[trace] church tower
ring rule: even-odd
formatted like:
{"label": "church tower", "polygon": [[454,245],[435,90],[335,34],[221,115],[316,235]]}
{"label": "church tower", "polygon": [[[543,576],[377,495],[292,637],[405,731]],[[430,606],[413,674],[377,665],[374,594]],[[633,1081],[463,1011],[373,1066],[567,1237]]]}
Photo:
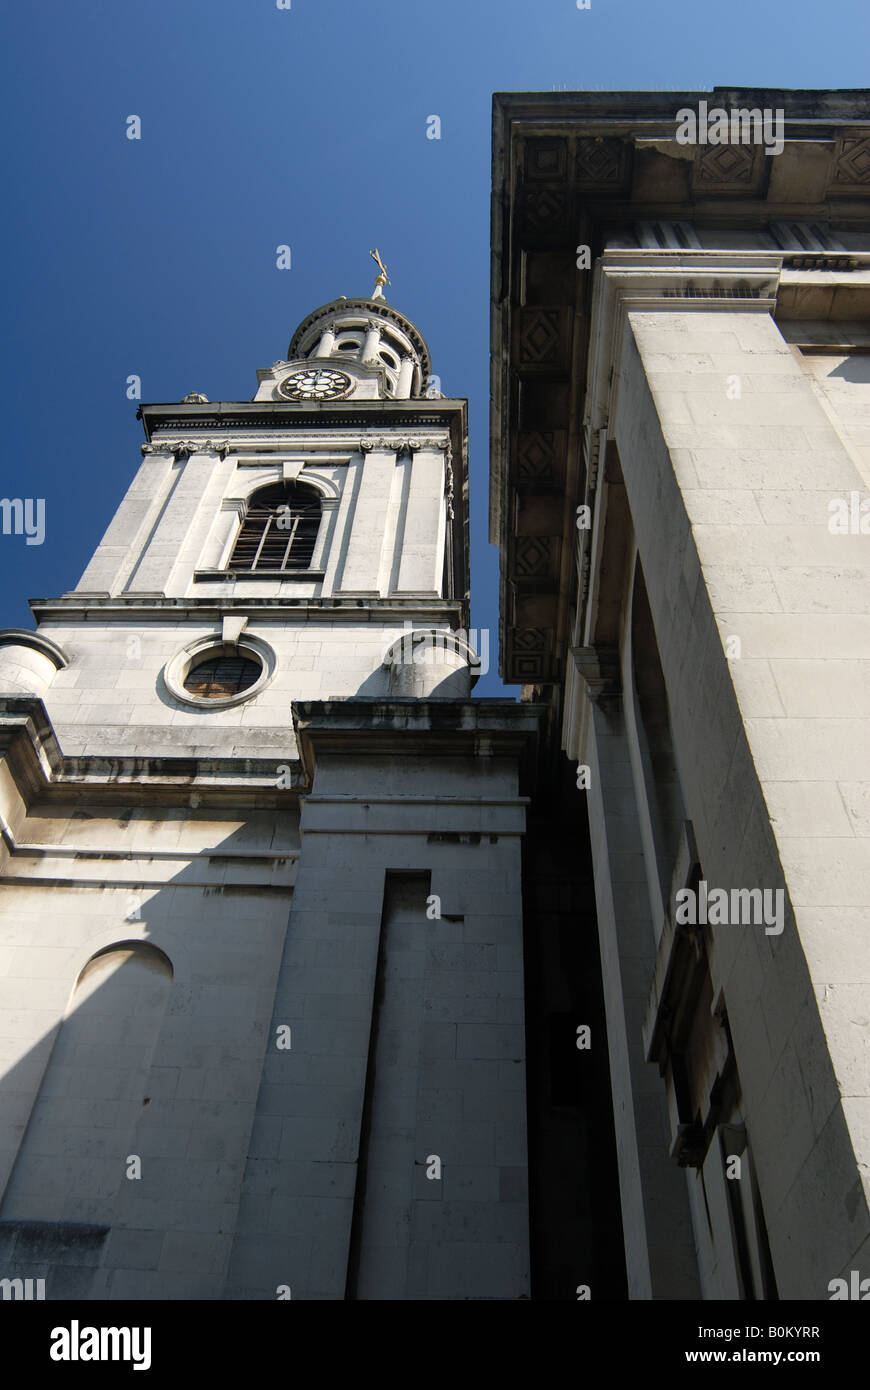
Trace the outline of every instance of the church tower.
{"label": "church tower", "polygon": [[535,742],[536,711],[507,701],[469,699],[489,646],[469,633],[466,403],[432,392],[429,350],[414,324],[385,301],[381,274],[371,299],[338,299],[310,313],[292,336],[286,359],[260,371],[253,401],[214,403],[194,392],[177,404],[141,405],[143,462],[75,590],[32,604],[37,630],[0,632],[0,1276],[45,1280],[48,1299],[515,1299],[529,1292],[520,852],[524,823],[523,769]]}

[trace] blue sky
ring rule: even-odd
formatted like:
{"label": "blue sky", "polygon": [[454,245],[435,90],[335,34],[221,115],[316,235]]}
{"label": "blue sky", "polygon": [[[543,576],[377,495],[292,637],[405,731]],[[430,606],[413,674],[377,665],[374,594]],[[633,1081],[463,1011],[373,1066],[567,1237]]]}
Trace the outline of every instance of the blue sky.
{"label": "blue sky", "polygon": [[[0,536],[0,626],[32,626],[26,599],[58,595],[73,588],[140,462],[141,427],[125,388],[129,374],[140,376],[144,401],[173,401],[196,389],[215,400],[250,400],[256,388],[255,369],[285,356],[292,329],[312,308],[338,295],[368,295],[374,282],[368,248],[378,245],[391,270],[388,296],[426,335],[445,394],[469,397],[472,513],[472,624],[497,629],[497,552],[487,542],[490,140],[493,90],[708,88],[718,85],[849,87],[867,85],[870,30],[866,0],[828,0],[822,11],[808,0],[736,0],[713,9],[669,0],[592,0],[588,11],[567,0],[296,0],[285,11],[272,0],[65,0],[32,0],[6,9],[2,32],[5,215],[0,226],[9,325],[3,359],[2,495],[46,499],[46,535],[42,546],[27,546],[23,536]],[[501,694],[493,655],[491,672],[476,694]],[[292,246],[292,270],[276,269],[276,246]],[[126,117],[141,117],[142,140],[126,139]],[[441,141],[425,138],[430,114],[442,118]]]}

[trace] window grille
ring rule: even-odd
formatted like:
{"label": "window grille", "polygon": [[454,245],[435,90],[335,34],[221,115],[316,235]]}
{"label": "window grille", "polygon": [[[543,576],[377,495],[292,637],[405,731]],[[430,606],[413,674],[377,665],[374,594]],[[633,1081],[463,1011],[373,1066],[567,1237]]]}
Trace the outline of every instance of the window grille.
{"label": "window grille", "polygon": [[251,499],[245,519],[234,546],[229,564],[230,568],[248,571],[282,571],[309,568],[319,529],[321,510],[319,498],[307,489],[278,484],[256,492]]}
{"label": "window grille", "polygon": [[202,697],[211,698],[227,697],[240,693],[254,684],[260,676],[262,668],[259,662],[238,656],[219,655],[207,658],[192,667],[184,681],[184,690]]}

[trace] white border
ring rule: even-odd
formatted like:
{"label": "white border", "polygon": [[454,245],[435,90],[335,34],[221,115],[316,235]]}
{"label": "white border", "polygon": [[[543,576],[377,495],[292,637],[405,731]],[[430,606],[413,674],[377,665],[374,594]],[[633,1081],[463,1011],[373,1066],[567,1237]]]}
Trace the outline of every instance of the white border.
{"label": "white border", "polygon": [[[209,634],[190,643],[167,662],[163,671],[163,679],[171,696],[185,705],[201,709],[223,709],[243,703],[258,696],[273,679],[277,666],[275,651],[261,639],[244,633],[235,644],[222,641],[219,634]],[[184,689],[184,682],[192,666],[208,653],[218,656],[231,653],[259,661],[262,673],[254,683],[243,691],[231,696],[209,697],[196,695]]]}

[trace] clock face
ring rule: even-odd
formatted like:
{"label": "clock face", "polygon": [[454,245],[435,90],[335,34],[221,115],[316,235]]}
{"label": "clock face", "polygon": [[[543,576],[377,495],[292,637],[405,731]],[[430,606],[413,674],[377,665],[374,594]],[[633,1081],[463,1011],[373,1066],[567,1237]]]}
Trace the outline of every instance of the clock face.
{"label": "clock face", "polygon": [[292,400],[332,400],[344,396],[352,386],[351,378],[342,372],[324,368],[311,368],[294,372],[278,383],[278,389],[283,396]]}

